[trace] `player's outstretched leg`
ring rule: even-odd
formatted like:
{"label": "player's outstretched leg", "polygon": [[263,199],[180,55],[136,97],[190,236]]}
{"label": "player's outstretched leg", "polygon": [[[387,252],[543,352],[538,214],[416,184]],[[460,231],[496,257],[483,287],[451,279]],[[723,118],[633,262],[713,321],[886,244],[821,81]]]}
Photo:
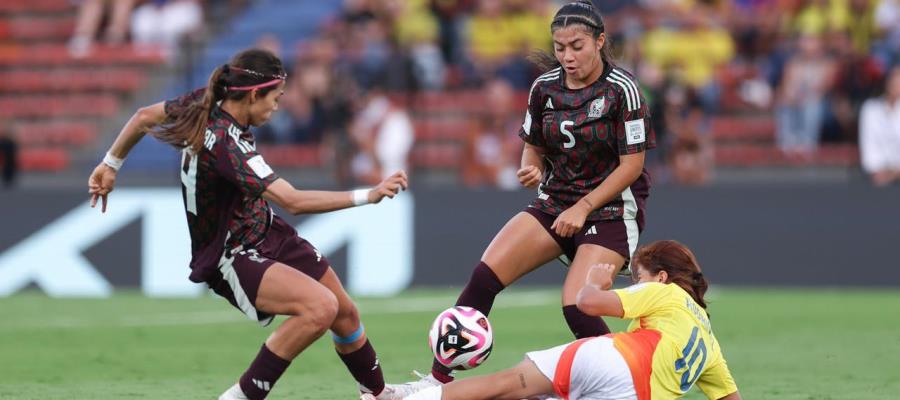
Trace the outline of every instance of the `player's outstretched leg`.
{"label": "player's outstretched leg", "polygon": [[492,374],[461,379],[444,385],[429,388],[404,398],[408,400],[496,400],[532,398],[536,396],[549,395],[553,393],[553,384],[537,367],[531,360],[526,359],[515,367]]}
{"label": "player's outstretched leg", "polygon": [[220,400],[246,399],[253,400],[264,399],[270,392],[291,361],[308,346],[324,334],[333,323],[338,312],[338,301],[329,289],[297,270],[280,263],[274,263],[266,270],[260,282],[256,297],[255,308],[265,313],[290,316],[272,333],[260,349],[257,356],[241,377],[238,384],[232,387],[221,396]]}
{"label": "player's outstretched leg", "polygon": [[608,263],[617,265],[620,270],[626,260],[621,255],[614,251],[598,245],[590,244],[582,244],[578,249],[574,258],[569,268],[563,288],[563,305],[562,310],[566,321],[573,335],[578,339],[603,335],[611,332],[602,318],[587,315],[575,306],[578,291],[584,286],[584,282],[591,265],[599,263]]}
{"label": "player's outstretched leg", "polygon": [[338,302],[338,312],[334,322],[330,327],[337,354],[358,384],[362,393],[368,393],[378,400],[387,399],[392,399],[390,387],[386,389],[381,366],[373,346],[367,336],[357,308],[343,287],[337,276],[330,267],[319,281],[336,296]]}

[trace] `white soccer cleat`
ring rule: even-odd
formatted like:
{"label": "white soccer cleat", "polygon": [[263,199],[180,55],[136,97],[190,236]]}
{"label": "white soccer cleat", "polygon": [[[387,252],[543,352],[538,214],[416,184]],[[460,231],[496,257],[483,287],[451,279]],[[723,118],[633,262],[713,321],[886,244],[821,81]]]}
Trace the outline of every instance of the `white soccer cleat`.
{"label": "white soccer cleat", "polygon": [[239,384],[235,384],[227,390],[220,396],[218,400],[248,400],[248,398],[241,389]]}
{"label": "white soccer cleat", "polygon": [[366,398],[363,400],[401,400],[413,394],[432,387],[440,386],[442,383],[435,378],[431,374],[426,375],[422,374],[417,371],[413,371],[414,375],[420,378],[418,380],[400,384],[386,384],[384,390],[377,396]]}

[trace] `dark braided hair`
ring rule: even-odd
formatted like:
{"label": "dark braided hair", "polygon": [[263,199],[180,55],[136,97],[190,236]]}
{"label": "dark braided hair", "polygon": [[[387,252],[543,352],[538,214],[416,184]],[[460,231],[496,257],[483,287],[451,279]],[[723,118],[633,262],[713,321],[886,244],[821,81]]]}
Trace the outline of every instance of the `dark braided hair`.
{"label": "dark braided hair", "polygon": [[[270,51],[259,49],[249,49],[236,54],[229,63],[218,67],[210,75],[204,96],[198,101],[186,107],[184,111],[175,118],[174,122],[158,128],[152,133],[162,141],[180,149],[189,147],[196,152],[201,148],[210,113],[218,102],[224,100],[240,100],[247,96],[250,90],[241,90],[239,88],[262,84],[276,79],[285,80],[286,76],[281,60]],[[256,88],[258,96],[263,96],[275,89],[278,85]]]}
{"label": "dark braided hair", "polygon": [[[561,7],[555,15],[551,23],[551,34],[560,29],[572,26],[583,28],[590,36],[596,40],[605,32],[605,26],[601,14],[591,0],[577,0]],[[528,59],[543,72],[548,71],[559,66],[559,62],[553,54],[538,50],[529,55]],[[611,42],[608,36],[601,51],[601,59],[608,64],[612,64]]]}

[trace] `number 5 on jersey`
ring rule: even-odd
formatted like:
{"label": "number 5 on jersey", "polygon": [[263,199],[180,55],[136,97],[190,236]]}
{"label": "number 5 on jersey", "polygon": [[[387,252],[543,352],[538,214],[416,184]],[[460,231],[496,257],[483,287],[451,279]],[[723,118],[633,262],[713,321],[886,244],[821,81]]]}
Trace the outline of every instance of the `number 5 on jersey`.
{"label": "number 5 on jersey", "polygon": [[570,128],[574,126],[574,122],[569,120],[561,121],[560,128],[560,132],[567,137],[567,141],[563,143],[563,146],[566,150],[575,146],[575,138],[573,134],[570,129]]}

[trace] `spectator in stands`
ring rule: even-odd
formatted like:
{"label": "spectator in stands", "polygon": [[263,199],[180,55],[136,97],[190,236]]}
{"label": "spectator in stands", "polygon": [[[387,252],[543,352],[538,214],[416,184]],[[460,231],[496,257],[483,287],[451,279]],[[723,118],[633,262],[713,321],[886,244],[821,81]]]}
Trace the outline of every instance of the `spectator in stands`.
{"label": "spectator in stands", "polygon": [[401,58],[407,58],[415,81],[415,85],[406,85],[427,90],[438,90],[444,87],[446,70],[444,61],[437,43],[438,25],[433,15],[429,12],[427,0],[381,0],[382,9],[381,13],[382,17],[391,28],[391,35],[396,46],[395,51],[401,53]]}
{"label": "spectator in stands", "polygon": [[0,163],[2,163],[2,183],[5,188],[9,188],[14,185],[18,171],[18,146],[14,138],[8,135],[7,127],[3,126],[0,126]]}
{"label": "spectator in stands", "polygon": [[675,29],[669,24],[663,24],[648,31],[642,39],[643,54],[648,62],[664,70],[680,69],[684,75],[685,81],[697,91],[707,110],[716,110],[719,98],[719,89],[714,79],[714,74],[717,68],[731,60],[735,54],[735,45],[730,33],[720,23],[715,13],[707,6],[701,6],[684,14],[680,29]]}
{"label": "spectator in stands", "polygon": [[863,104],[860,120],[860,143],[861,159],[863,168],[876,186],[885,186],[895,182],[900,182],[900,63],[891,69],[887,77],[884,96],[869,99]]}
{"label": "spectator in stands", "polygon": [[132,25],[131,32],[133,41],[138,50],[149,48],[160,47],[166,57],[173,57],[182,38],[199,30],[203,23],[203,9],[197,0],[152,0],[137,7],[132,14]]}
{"label": "spectator in stands", "polygon": [[690,86],[683,83],[676,76],[669,79],[662,92],[662,98],[657,100],[662,104],[665,134],[669,142],[669,148],[666,155],[673,180],[678,183],[688,185],[703,185],[709,181],[713,162],[710,139],[707,135],[703,135],[704,114],[697,94]]}
{"label": "spectator in stands", "polygon": [[101,29],[101,24],[104,20],[108,21],[102,34],[103,40],[108,45],[119,45],[125,42],[129,27],[129,19],[136,0],[81,0],[74,33],[68,44],[68,49],[72,57],[81,58],[89,55]]}
{"label": "spectator in stands", "polygon": [[874,18],[877,28],[881,32],[882,39],[876,42],[873,49],[874,54],[881,64],[886,66],[900,62],[900,0],[881,0],[876,9]]}
{"label": "spectator in stands", "polygon": [[465,53],[462,36],[465,17],[473,10],[476,0],[429,0],[431,10],[437,19],[439,26],[439,45],[446,64],[453,66],[457,66],[463,63],[465,58]]}
{"label": "spectator in stands", "polygon": [[818,147],[825,108],[825,95],[831,87],[836,68],[835,62],[825,51],[821,37],[812,35],[803,35],[799,40],[797,53],[791,57],[786,66],[776,105],[777,131],[777,138],[779,146],[786,155],[806,160],[811,159],[813,151]]}
{"label": "spectator in stands", "polygon": [[827,109],[822,132],[822,142],[855,142],[857,137],[858,119],[861,106],[864,101],[880,91],[883,77],[883,72],[876,59],[867,53],[859,51],[853,43],[851,35],[847,32],[834,32],[829,39],[832,54],[836,60],[836,69],[832,87],[827,97]]}
{"label": "spectator in stands", "polygon": [[[502,0],[483,0],[478,2],[476,10],[468,22],[465,31],[466,40],[465,45],[468,55],[468,60],[471,64],[467,69],[465,80],[470,83],[481,82],[492,76],[501,75],[508,80],[514,83],[517,88],[526,88],[530,86],[532,77],[530,66],[523,61],[527,50],[525,40],[527,36],[520,31],[521,27],[507,11]],[[535,29],[530,25],[531,30]]]}
{"label": "spectator in stands", "polygon": [[414,140],[414,132],[412,122],[406,110],[395,101],[385,94],[381,87],[375,86],[369,90],[363,99],[361,110],[356,116],[351,125],[351,137],[357,146],[357,152],[352,161],[351,168],[354,178],[361,184],[368,184],[372,182],[380,182],[383,176],[389,176],[391,172],[398,168],[407,171],[408,156]]}
{"label": "spectator in stands", "polygon": [[520,125],[520,117],[513,110],[513,88],[506,81],[495,79],[487,83],[484,92],[484,112],[466,138],[462,176],[464,182],[467,186],[474,187],[487,185],[507,190],[518,189],[520,185],[516,176],[522,151],[522,142],[511,132],[516,132]]}

